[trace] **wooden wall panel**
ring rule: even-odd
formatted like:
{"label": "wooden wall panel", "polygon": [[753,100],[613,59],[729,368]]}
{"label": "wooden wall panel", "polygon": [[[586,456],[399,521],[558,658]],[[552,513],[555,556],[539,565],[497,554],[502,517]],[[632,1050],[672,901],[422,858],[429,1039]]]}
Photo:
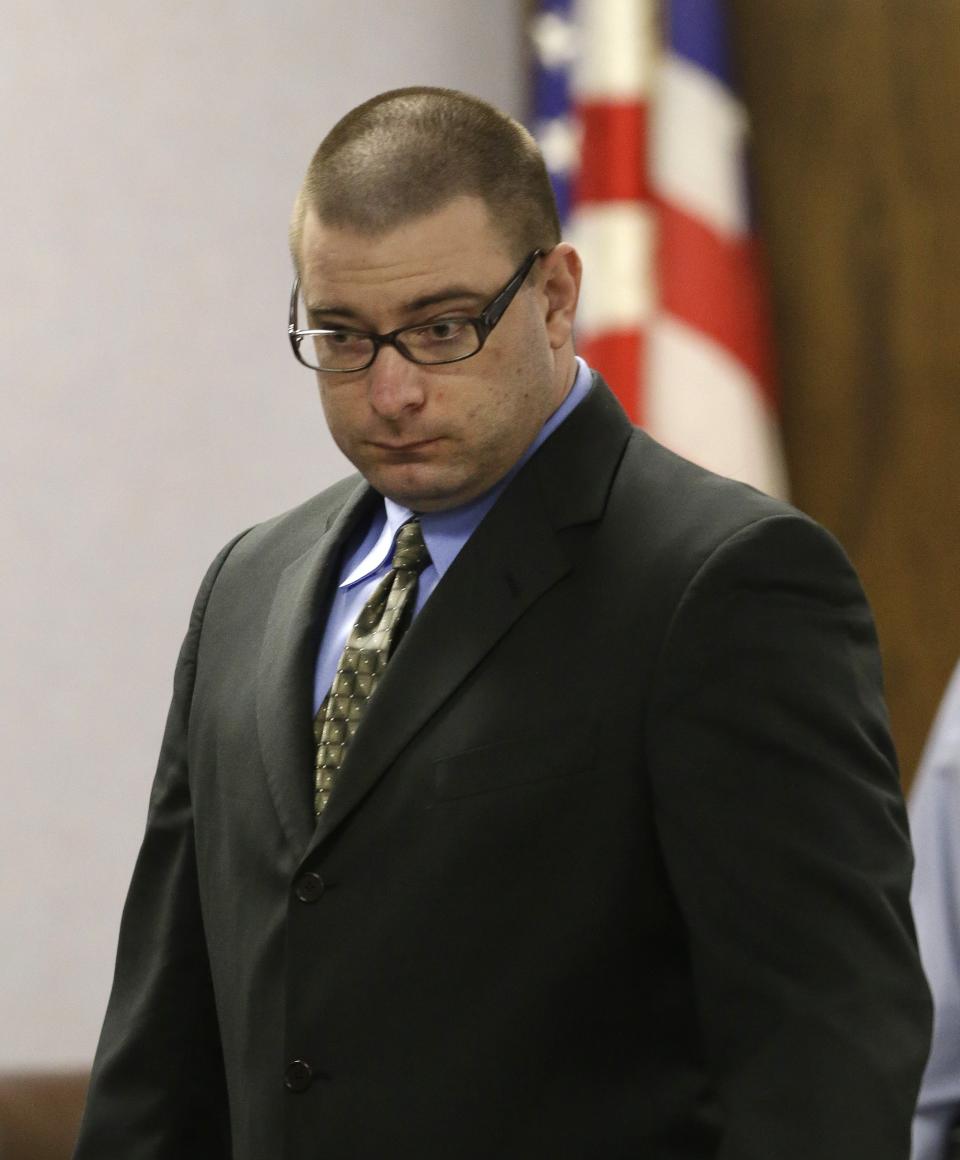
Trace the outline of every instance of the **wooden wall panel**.
{"label": "wooden wall panel", "polygon": [[768,247],[781,369],[785,435],[794,502],[836,532],[859,568],[877,617],[886,667],[890,707],[906,783],[911,779],[934,710],[960,648],[960,132],[960,0],[732,0],[737,64],[753,124],[758,211]]}

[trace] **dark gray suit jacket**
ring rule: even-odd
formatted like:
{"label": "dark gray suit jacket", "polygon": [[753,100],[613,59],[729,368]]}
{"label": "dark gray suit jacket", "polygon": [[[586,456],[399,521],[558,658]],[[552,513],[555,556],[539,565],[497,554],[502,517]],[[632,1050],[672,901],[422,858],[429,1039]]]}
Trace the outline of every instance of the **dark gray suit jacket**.
{"label": "dark gray suit jacket", "polygon": [[600,1160],[624,1157],[696,1160],[906,1160],[911,1112],[927,1046],[930,1005],[916,955],[907,898],[911,861],[871,619],[855,575],[833,539],[797,511],[684,462],[632,427],[601,382],[516,476],[439,584],[392,659],[319,826],[311,818],[313,664],[341,544],[378,497],[355,478],[239,538],[219,555],[202,584],[181,658],[143,846],[123,919],[115,984],[95,1066],[77,1160],[430,1160]]}

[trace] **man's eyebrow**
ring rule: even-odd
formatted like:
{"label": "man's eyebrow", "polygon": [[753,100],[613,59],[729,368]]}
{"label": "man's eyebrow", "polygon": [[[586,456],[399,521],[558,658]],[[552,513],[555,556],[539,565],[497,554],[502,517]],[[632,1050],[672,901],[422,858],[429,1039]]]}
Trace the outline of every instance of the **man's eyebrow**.
{"label": "man's eyebrow", "polygon": [[[441,303],[467,299],[479,303],[485,301],[485,295],[474,288],[468,288],[460,286],[453,286],[444,288],[431,294],[423,295],[401,305],[400,312],[412,314]],[[334,316],[354,320],[362,320],[363,316],[357,310],[344,306],[320,304],[314,305],[307,304],[306,308],[310,316]]]}
{"label": "man's eyebrow", "polygon": [[308,316],[312,318],[319,316],[334,316],[357,320],[361,320],[361,315],[357,312],[348,307],[321,304],[313,305],[306,303],[305,306]]}
{"label": "man's eyebrow", "polygon": [[443,302],[456,300],[469,299],[479,302],[486,297],[474,288],[467,288],[459,286],[454,286],[443,289],[432,294],[421,296],[404,305],[403,310],[413,313],[426,308]]}

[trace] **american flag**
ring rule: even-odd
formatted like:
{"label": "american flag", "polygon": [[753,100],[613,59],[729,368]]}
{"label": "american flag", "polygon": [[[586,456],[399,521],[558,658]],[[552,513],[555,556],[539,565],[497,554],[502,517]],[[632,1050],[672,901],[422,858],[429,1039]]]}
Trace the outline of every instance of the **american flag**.
{"label": "american flag", "polygon": [[551,173],[567,237],[581,251],[585,268],[577,337],[578,351],[606,378],[633,419],[667,445],[703,465],[783,497],[786,490],[766,304],[748,198],[745,159],[748,123],[731,79],[723,0],[543,0],[530,28],[535,57],[533,127]]}

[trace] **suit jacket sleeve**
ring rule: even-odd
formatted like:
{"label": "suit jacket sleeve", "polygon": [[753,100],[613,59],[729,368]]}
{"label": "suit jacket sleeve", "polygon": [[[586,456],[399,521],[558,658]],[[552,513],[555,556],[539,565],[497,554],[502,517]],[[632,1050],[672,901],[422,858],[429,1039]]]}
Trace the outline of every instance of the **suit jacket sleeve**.
{"label": "suit jacket sleeve", "polygon": [[93,1069],[75,1160],[228,1160],[230,1153],[228,1113],[222,1056],[199,898],[186,751],[186,737],[195,676],[197,653],[207,600],[233,540],[214,561],[199,591],[176,669],[173,696],[152,791],[146,831],[124,909],[113,986]]}
{"label": "suit jacket sleeve", "polygon": [[662,848],[688,930],[709,1064],[717,1077],[725,1128],[720,1160],[906,1160],[911,1114],[929,1040],[929,1000],[918,959],[908,901],[911,863],[904,809],[882,696],[880,671],[871,617],[854,573],[833,538],[798,514],[762,518],[725,540],[702,565],[678,606],[660,657],[648,727],[649,752]]}

